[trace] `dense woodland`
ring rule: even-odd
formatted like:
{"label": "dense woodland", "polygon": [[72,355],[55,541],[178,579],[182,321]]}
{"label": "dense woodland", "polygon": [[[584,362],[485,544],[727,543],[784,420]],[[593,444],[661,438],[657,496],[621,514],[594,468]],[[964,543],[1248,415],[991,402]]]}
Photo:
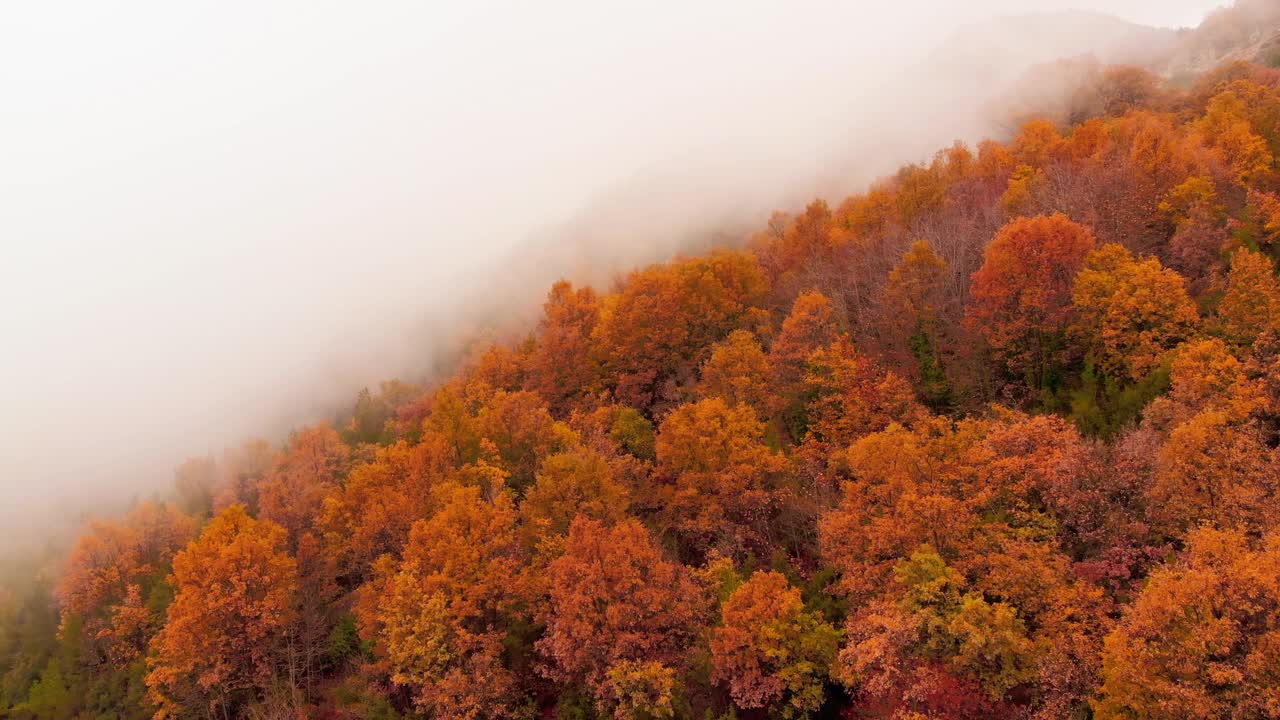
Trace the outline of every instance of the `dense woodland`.
{"label": "dense woodland", "polygon": [[476,351],[453,376],[421,387],[396,381],[362,394],[340,421],[297,429],[281,448],[260,439],[180,466],[173,495],[88,524],[66,557],[12,574],[0,591],[0,718],[437,718],[441,720],[634,718],[1157,719],[1280,718],[1280,280],[1280,71],[1234,62],[1177,88],[1138,68],[1107,68],[1078,90],[1076,116],[1030,121],[1009,141],[953,146],[833,205],[817,200],[795,216],[778,214],[744,246],[638,269],[605,290],[556,283],[532,334]]}

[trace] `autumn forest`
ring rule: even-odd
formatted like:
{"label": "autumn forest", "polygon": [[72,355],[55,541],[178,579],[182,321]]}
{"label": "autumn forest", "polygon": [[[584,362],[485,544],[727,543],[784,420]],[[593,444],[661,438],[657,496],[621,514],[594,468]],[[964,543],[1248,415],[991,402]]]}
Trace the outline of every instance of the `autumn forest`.
{"label": "autumn forest", "polygon": [[296,429],[282,445],[258,439],[177,467],[173,492],[87,524],[65,554],[0,582],[0,718],[427,718],[469,720],[728,718],[1037,719],[1280,718],[1280,89],[1280,70],[1235,61],[1179,85],[1136,67],[1099,67],[1071,98],[1069,110],[1025,119],[1007,140],[952,145],[850,197],[775,216],[742,244],[634,270],[607,288],[555,283],[535,329],[469,353],[452,376],[367,390],[335,421]]}

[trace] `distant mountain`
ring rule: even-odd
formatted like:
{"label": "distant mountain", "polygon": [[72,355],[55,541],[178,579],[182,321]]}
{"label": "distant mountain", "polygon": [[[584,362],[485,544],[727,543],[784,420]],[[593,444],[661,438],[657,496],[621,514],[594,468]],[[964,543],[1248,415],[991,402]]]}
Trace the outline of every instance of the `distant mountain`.
{"label": "distant mountain", "polygon": [[1280,0],[1238,0],[1234,5],[1214,11],[1196,28],[1180,33],[1176,45],[1160,62],[1147,64],[1163,75],[1176,78],[1199,74],[1225,62],[1243,60],[1273,66],[1280,60]]}
{"label": "distant mountain", "polygon": [[1103,13],[1075,11],[1029,14],[996,18],[960,28],[929,57],[934,67],[949,74],[987,73],[988,78],[997,81],[1028,66],[1087,56],[1102,64],[1142,66],[1169,78],[1200,74],[1227,61],[1242,60],[1265,65],[1280,64],[1280,0],[1241,0],[1213,12],[1196,28],[1168,29],[1135,24]]}
{"label": "distant mountain", "polygon": [[[954,37],[943,55],[935,56],[935,64],[957,78],[957,84],[977,73],[983,73],[991,93],[982,116],[1003,135],[1011,134],[1030,117],[1047,117],[1066,124],[1104,112],[1108,99],[1118,101],[1113,110],[1120,113],[1132,103],[1125,100],[1129,95],[1156,92],[1160,77],[1180,86],[1229,62],[1244,61],[1270,66],[1280,65],[1280,0],[1244,0],[1211,13],[1198,27],[1173,30],[1147,27],[1092,13],[1057,13],[1006,18],[970,28]],[[995,38],[1003,44],[1004,61],[994,60],[1001,55],[984,43],[981,50],[965,47],[961,37]],[[1140,75],[1116,70],[1115,65],[1141,68],[1156,76],[1146,80]],[[965,64],[966,57],[981,57],[987,53],[986,65]],[[1075,41],[1072,51],[1063,52],[1069,38]],[[1053,27],[1067,27],[1068,31],[1056,36]]]}
{"label": "distant mountain", "polygon": [[1078,11],[1062,11],[999,17],[959,28],[929,56],[930,65],[949,74],[982,74],[988,79],[1007,79],[1029,66],[1089,54],[1104,63],[1150,65],[1164,59],[1178,46],[1182,33],[1176,30],[1144,26],[1101,13]]}

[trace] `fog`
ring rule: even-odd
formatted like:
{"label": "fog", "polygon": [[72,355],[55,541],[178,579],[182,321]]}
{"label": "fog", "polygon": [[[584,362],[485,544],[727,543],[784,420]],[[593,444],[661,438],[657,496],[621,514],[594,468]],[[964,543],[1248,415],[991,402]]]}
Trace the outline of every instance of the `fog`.
{"label": "fog", "polygon": [[185,456],[215,452],[248,434],[279,438],[289,427],[329,415],[364,385],[388,378],[423,379],[479,321],[517,325],[530,315],[547,281],[561,275],[601,281],[613,271],[718,238],[730,241],[817,193],[837,197],[942,144],[987,133],[978,111],[986,97],[1032,62],[1114,49],[1093,22],[1043,22],[1027,36],[989,17],[1072,8],[1108,12],[1127,21],[1169,27],[1195,24],[1215,3],[1198,0],[1020,0],[856,2],[465,2],[67,3],[49,0],[0,7],[0,492],[0,544],[29,528],[166,487],[172,467]]}

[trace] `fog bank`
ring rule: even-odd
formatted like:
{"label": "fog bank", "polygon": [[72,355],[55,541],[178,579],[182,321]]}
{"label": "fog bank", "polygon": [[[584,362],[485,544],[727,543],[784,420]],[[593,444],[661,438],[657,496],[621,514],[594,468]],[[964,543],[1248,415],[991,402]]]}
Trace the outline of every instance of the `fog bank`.
{"label": "fog bank", "polygon": [[456,343],[460,318],[526,315],[549,280],[564,274],[591,279],[713,239],[731,240],[814,195],[840,195],[955,138],[985,134],[981,103],[1030,64],[1072,54],[1117,52],[1135,29],[1081,14],[1030,23],[991,20],[1008,14],[1076,9],[1109,12],[1124,21],[1170,27],[1194,24],[1216,3],[1193,0],[1083,0],[859,3],[827,1],[612,4],[557,2],[8,3],[0,11],[0,392],[0,542],[32,525],[166,486],[175,463],[254,434],[274,435],[332,412],[364,385],[397,376],[420,380]]}

